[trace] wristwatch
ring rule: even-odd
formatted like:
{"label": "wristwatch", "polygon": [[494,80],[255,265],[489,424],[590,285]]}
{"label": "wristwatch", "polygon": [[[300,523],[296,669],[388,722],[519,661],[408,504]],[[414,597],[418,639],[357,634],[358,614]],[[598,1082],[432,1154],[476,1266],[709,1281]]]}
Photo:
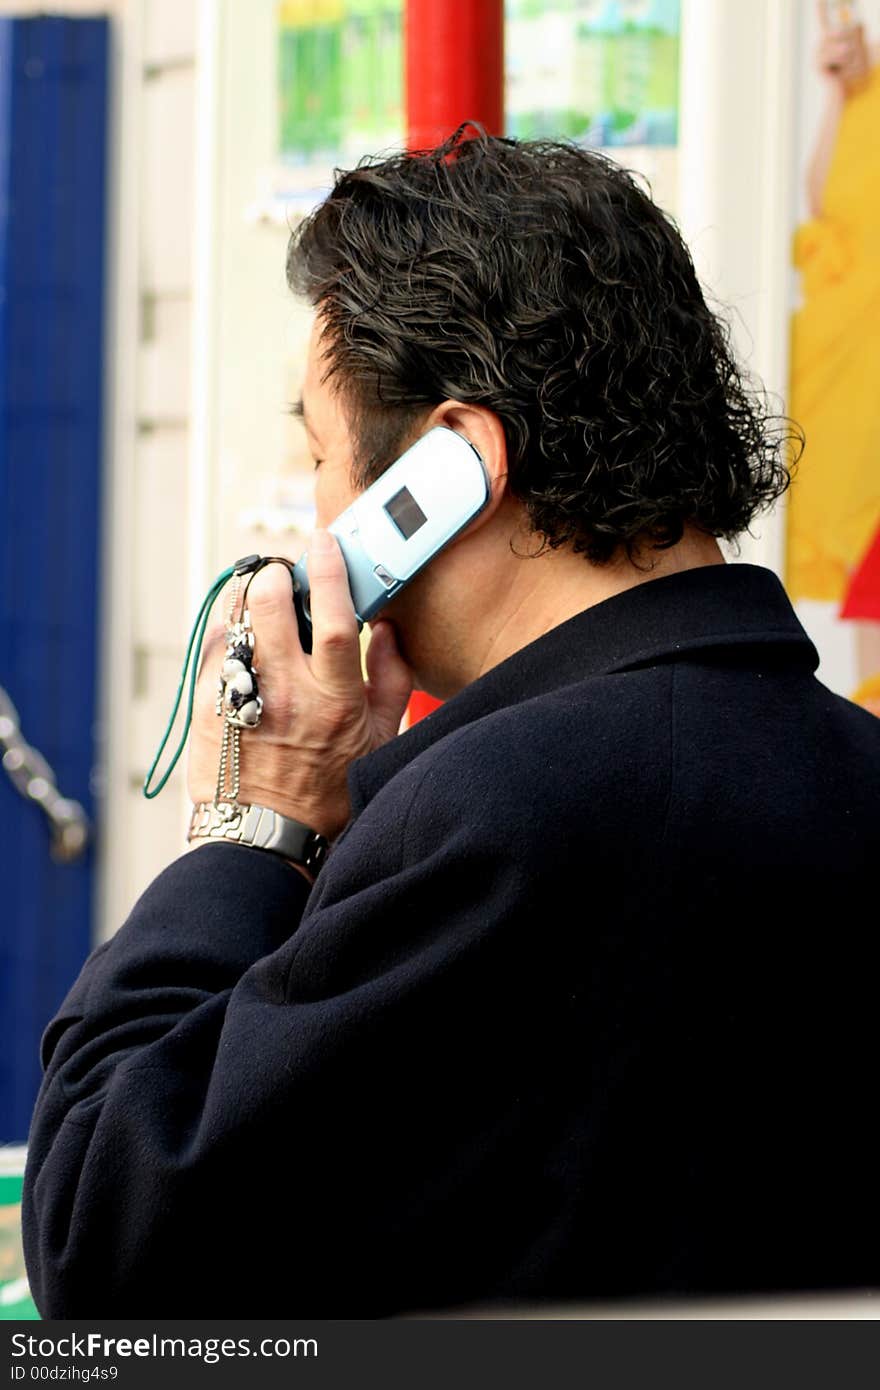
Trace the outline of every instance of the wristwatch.
{"label": "wristwatch", "polygon": [[317,874],[329,850],[329,842],[325,837],[309,827],[274,810],[256,804],[246,805],[228,802],[199,803],[194,806],[187,839],[191,843],[194,839],[225,840],[273,852],[303,867],[313,876]]}

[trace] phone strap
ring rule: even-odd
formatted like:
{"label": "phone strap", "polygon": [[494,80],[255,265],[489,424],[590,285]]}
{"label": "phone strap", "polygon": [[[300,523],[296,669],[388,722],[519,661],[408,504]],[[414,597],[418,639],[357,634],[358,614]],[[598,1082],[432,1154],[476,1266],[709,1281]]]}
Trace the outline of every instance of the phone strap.
{"label": "phone strap", "polygon": [[[252,576],[266,565],[278,560],[289,567],[289,561],[274,557],[264,557],[255,554],[244,557],[223,571],[212,584],[201,605],[190,635],[174,703],[164,735],[144,782],[143,793],[147,799],[152,799],[162,791],[179,760],[191,727],[195,690],[199,669],[203,640],[214,601],[230,579]],[[188,669],[190,677],[184,727],[180,740],[167,768],[156,786],[151,788],[151,784],[174,727],[186,684]]]}

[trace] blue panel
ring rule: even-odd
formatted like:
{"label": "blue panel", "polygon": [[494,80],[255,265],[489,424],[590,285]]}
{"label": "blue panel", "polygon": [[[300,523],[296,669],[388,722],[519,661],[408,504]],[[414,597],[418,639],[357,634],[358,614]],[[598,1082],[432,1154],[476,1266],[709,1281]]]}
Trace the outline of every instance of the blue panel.
{"label": "blue panel", "polygon": [[[103,312],[108,26],[106,19],[42,18],[0,21],[0,679],[19,710],[25,737],[50,760],[63,793],[82,802],[93,816],[90,782],[95,752],[99,514],[101,473]],[[0,772],[0,860],[5,900],[0,926],[0,1141],[24,1140],[40,1077],[38,1036],[71,984],[91,944],[93,855],[72,866],[56,865],[49,856],[47,827],[40,809],[24,802]]]}

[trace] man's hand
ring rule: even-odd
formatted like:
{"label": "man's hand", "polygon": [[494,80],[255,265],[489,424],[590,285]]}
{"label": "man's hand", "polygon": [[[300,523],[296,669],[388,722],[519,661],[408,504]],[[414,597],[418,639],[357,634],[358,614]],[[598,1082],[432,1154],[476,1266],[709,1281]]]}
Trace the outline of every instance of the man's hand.
{"label": "man's hand", "polygon": [[[250,583],[247,605],[255,637],[254,661],[264,707],[259,727],[241,733],[241,802],[262,804],[308,825],[333,840],[350,816],[346,773],[351,762],[395,736],[413,685],[411,672],[399,654],[391,623],[377,622],[367,653],[367,682],[363,681],[358,628],[341,551],[330,532],[316,531],[308,548],[313,634],[313,655],[305,656],[299,643],[289,569],[275,563],[258,572]],[[188,767],[188,789],[193,802],[213,801],[224,721],[215,713],[216,689],[225,649],[224,623],[229,590],[220,595],[207,631],[194,708]]]}

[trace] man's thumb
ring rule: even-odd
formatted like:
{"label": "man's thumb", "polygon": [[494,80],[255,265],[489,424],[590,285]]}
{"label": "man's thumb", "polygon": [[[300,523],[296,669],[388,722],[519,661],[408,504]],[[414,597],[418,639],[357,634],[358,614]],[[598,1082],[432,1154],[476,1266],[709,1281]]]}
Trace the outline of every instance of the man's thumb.
{"label": "man's thumb", "polygon": [[368,681],[368,697],[371,709],[384,737],[389,738],[396,733],[413,687],[413,673],[400,654],[393,625],[388,621],[381,621],[373,627],[366,657],[366,666]]}

